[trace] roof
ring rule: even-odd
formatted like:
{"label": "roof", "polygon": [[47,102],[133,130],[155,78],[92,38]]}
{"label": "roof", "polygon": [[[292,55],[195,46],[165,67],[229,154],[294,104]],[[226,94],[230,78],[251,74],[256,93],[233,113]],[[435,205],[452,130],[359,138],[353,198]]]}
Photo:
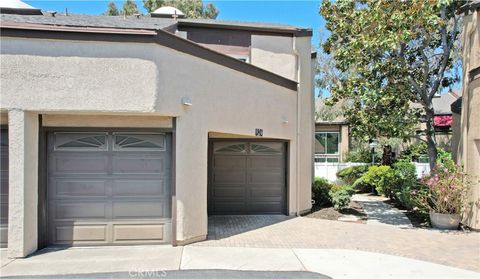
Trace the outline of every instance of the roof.
{"label": "roof", "polygon": [[461,114],[462,106],[462,99],[461,97],[459,98],[451,104],[451,111],[452,113]]}
{"label": "roof", "polygon": [[56,13],[55,16],[6,14],[1,14],[1,20],[22,23],[26,23],[73,26],[80,27],[98,27],[117,28],[140,29],[151,29],[155,30],[162,29],[167,29],[173,26],[182,26],[242,30],[246,30],[262,32],[268,32],[290,34],[297,36],[312,36],[312,30],[288,25],[252,22],[226,21],[207,19],[182,19],[164,18],[145,16],[129,16],[125,18],[121,16],[90,15],[70,14],[66,17],[64,13]]}
{"label": "roof", "polygon": [[0,18],[2,22],[6,21],[10,22],[36,24],[59,25],[77,27],[99,27],[108,28],[131,29],[142,29],[155,30],[166,29],[172,25],[176,25],[176,21],[173,19],[159,18],[143,17],[139,18],[132,16],[127,17],[126,19],[122,16],[87,15],[71,15],[65,16],[65,14],[58,13],[55,16],[31,15],[1,14]]}
{"label": "roof", "polygon": [[193,19],[190,18],[186,19],[179,19],[179,26],[185,26],[204,27],[228,29],[237,29],[244,30],[261,31],[270,32],[285,33],[289,33],[293,34],[297,36],[312,36],[312,29],[293,26],[291,25],[269,23],[255,22],[228,21],[223,20],[205,19]]}
{"label": "roof", "polygon": [[456,93],[452,92],[448,92],[434,97],[432,100],[434,111],[436,115],[440,115],[451,114],[451,104],[456,101],[459,97]]}

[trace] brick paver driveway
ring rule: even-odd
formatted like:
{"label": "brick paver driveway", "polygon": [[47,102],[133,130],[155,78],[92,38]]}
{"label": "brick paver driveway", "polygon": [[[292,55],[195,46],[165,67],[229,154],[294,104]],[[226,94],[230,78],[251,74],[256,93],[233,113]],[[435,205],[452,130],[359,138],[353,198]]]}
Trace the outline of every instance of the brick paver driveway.
{"label": "brick paver driveway", "polygon": [[200,246],[246,247],[291,248],[323,248],[360,250],[402,256],[476,271],[480,273],[480,233],[474,232],[443,232],[434,230],[418,229],[402,229],[385,226],[371,225],[333,221],[301,217],[273,216],[214,216],[209,218],[209,240],[191,245]]}

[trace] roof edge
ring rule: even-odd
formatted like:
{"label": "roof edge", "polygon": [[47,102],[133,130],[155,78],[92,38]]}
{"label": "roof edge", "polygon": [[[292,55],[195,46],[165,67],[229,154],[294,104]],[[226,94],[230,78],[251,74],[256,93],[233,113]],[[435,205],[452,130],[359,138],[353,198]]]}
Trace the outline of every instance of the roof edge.
{"label": "roof edge", "polygon": [[180,27],[197,27],[217,29],[239,30],[252,31],[263,32],[285,34],[290,34],[297,37],[310,37],[314,34],[311,28],[291,28],[255,26],[250,26],[232,25],[219,23],[199,22],[193,22],[189,21],[179,20],[177,25]]}
{"label": "roof edge", "polygon": [[0,7],[0,13],[3,14],[8,14],[27,15],[43,15],[43,14],[40,9],[32,8],[14,8],[4,7]]}
{"label": "roof edge", "polygon": [[177,36],[164,30],[136,30],[124,29],[120,30],[111,28],[85,28],[62,26],[57,26],[38,24],[22,24],[6,22],[2,22],[0,36],[3,37],[14,37],[40,39],[71,40],[90,41],[122,42],[139,43],[153,43],[179,51],[243,73],[269,82],[294,91],[298,91],[297,82],[271,72],[248,63],[243,62],[219,52],[210,49],[183,38]]}

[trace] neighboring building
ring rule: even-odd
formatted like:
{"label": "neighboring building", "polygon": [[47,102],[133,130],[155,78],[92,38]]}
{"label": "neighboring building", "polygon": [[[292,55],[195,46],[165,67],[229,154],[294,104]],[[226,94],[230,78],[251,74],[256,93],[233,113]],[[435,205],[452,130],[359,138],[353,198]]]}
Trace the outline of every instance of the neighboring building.
{"label": "neighboring building", "polygon": [[467,213],[464,217],[464,222],[469,226],[475,229],[480,229],[480,108],[480,12],[480,1],[476,0],[464,5],[464,12],[462,36],[463,44],[463,79],[463,89],[461,105],[461,116],[460,133],[458,141],[458,151],[456,151],[458,164],[463,165],[467,174],[473,177],[474,182],[470,197],[470,203]]}
{"label": "neighboring building", "polygon": [[[51,245],[109,245],[169,243],[181,245],[206,239],[209,214],[299,214],[310,210],[313,154],[313,97],[311,47],[311,30],[282,25],[154,17],[117,17],[53,14],[25,15],[25,9],[17,10],[10,7],[9,14],[1,14],[1,89],[2,215],[1,240],[11,257],[25,257],[40,248]],[[8,219],[3,215],[8,208]]]}
{"label": "neighboring building", "polygon": [[343,102],[340,102],[331,107],[326,106],[321,98],[317,98],[315,106],[316,111],[315,132],[315,163],[333,163],[342,162],[345,157],[345,153],[349,151],[349,144],[350,140],[349,135],[349,126],[344,117],[342,112]]}
{"label": "neighboring building", "polygon": [[436,141],[438,146],[448,151],[452,150],[451,146],[452,136],[452,124],[453,118],[451,109],[451,105],[460,97],[458,93],[451,91],[443,94],[434,96],[432,100],[435,115],[434,116],[434,121],[435,135]]}

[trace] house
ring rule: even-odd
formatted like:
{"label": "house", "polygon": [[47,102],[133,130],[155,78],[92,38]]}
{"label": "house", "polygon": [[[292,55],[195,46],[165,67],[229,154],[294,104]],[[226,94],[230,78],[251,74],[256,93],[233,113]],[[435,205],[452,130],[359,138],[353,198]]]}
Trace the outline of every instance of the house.
{"label": "house", "polygon": [[325,105],[322,98],[318,98],[315,103],[316,118],[315,121],[315,163],[335,163],[342,162],[345,158],[345,153],[349,151],[350,142],[349,133],[349,125],[342,113],[343,106],[343,102],[341,101],[330,107]]}
{"label": "house", "polygon": [[480,37],[480,1],[476,0],[468,3],[462,7],[464,15],[463,22],[462,38],[463,51],[462,56],[463,62],[462,95],[461,104],[457,103],[453,106],[454,115],[456,115],[455,120],[460,118],[460,123],[456,122],[454,125],[459,133],[454,133],[455,137],[453,141],[456,148],[455,152],[457,163],[464,166],[466,173],[472,177],[473,183],[470,193],[470,204],[463,221],[470,227],[477,230],[480,230],[480,113],[479,109],[480,105],[480,47],[479,43]]}
{"label": "house", "polygon": [[1,90],[2,214],[1,241],[11,257],[24,257],[41,248],[52,245],[78,246],[95,245],[160,244],[182,245],[206,239],[209,214],[277,214],[296,215],[310,210],[314,132],[311,45],[312,30],[283,25],[145,16],[113,17],[40,12],[32,7],[3,7],[1,18]]}

